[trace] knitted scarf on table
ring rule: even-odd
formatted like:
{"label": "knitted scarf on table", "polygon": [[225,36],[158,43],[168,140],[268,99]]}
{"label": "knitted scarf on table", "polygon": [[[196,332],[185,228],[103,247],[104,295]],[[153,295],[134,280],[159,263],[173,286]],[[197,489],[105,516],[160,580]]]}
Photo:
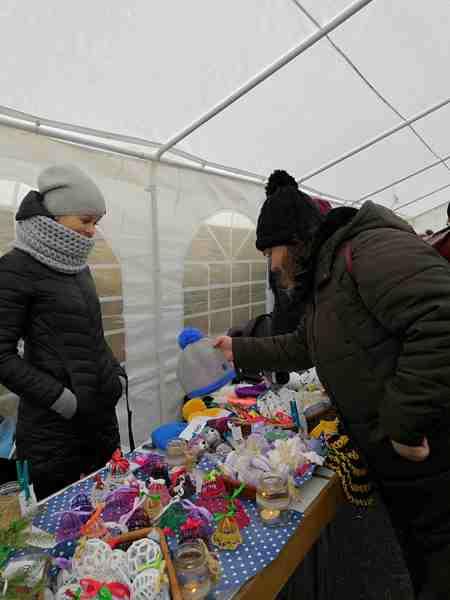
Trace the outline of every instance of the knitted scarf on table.
{"label": "knitted scarf on table", "polygon": [[87,258],[95,243],[93,238],[87,238],[47,217],[43,216],[35,216],[16,223],[16,239],[13,246],[25,252],[43,264],[57,271],[68,274],[80,273],[87,265]]}

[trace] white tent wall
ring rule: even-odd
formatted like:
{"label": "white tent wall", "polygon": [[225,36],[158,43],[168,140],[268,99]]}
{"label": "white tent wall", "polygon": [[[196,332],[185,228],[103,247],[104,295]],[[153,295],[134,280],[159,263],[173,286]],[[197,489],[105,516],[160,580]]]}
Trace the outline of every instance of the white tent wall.
{"label": "white tent wall", "polygon": [[[130,381],[130,396],[134,412],[134,426],[136,442],[142,442],[154,427],[164,421],[177,417],[183,393],[177,383],[175,373],[178,352],[176,338],[183,325],[183,270],[187,250],[200,224],[206,219],[221,211],[235,211],[245,215],[255,222],[263,195],[262,186],[200,171],[115,155],[47,138],[39,135],[0,126],[0,179],[21,182],[35,188],[37,176],[42,169],[53,163],[74,163],[91,175],[103,192],[107,201],[108,213],[101,223],[101,232],[110,245],[121,266],[123,307],[126,336],[126,366]],[[118,411],[123,444],[127,445],[125,402],[121,402]],[[14,210],[11,194],[0,200],[0,206],[7,206]]]}
{"label": "white tent wall", "polygon": [[450,195],[448,195],[448,202],[441,206],[439,206],[411,220],[410,223],[418,233],[424,233],[428,229],[429,229],[435,232],[445,227],[447,222],[447,206],[450,202]]}
{"label": "white tent wall", "polygon": [[158,228],[160,243],[161,281],[162,286],[161,297],[162,312],[161,317],[162,347],[157,349],[160,354],[160,362],[164,375],[164,390],[163,409],[166,420],[175,418],[184,392],[179,387],[175,374],[178,350],[176,339],[183,326],[183,279],[184,263],[189,246],[199,227],[206,219],[222,211],[235,211],[249,217],[255,224],[260,205],[264,197],[262,186],[248,182],[232,180],[227,178],[182,168],[158,164],[155,170],[159,217]]}

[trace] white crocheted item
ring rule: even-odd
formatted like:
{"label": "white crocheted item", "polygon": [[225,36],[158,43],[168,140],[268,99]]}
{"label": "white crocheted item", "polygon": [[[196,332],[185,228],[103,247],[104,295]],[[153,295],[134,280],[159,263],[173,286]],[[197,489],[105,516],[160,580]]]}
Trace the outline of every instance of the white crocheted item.
{"label": "white crocheted item", "polygon": [[128,569],[127,555],[125,551],[119,549],[115,549],[112,554],[109,564],[109,575],[108,580],[122,583],[131,587],[131,580],[129,576]]}
{"label": "white crocheted item", "polygon": [[162,558],[161,550],[158,544],[154,541],[147,538],[134,542],[127,551],[128,574],[132,580],[142,571],[148,566],[154,563]]}
{"label": "white crocheted item", "polygon": [[94,578],[101,581],[107,580],[109,573],[109,567],[113,551],[108,544],[97,538],[93,538],[81,543],[81,548],[78,548],[73,559],[73,570],[77,577],[82,578]]}
{"label": "white crocheted item", "polygon": [[159,596],[161,583],[160,571],[155,569],[146,569],[146,570],[138,574],[134,580],[132,586],[132,595],[133,600],[157,600],[158,596]]}

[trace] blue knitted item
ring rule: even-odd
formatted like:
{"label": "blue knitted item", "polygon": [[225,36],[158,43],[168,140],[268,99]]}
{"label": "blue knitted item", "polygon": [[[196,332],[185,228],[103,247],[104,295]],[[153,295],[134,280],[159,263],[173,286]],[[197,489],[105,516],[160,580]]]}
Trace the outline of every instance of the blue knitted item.
{"label": "blue knitted item", "polygon": [[204,334],[198,328],[187,327],[182,330],[178,337],[178,344],[183,351],[188,345],[193,343],[203,338]]}
{"label": "blue knitted item", "polygon": [[179,436],[186,427],[186,423],[177,422],[173,422],[162,425],[153,431],[152,436],[152,441],[154,446],[159,449],[165,450],[169,441],[178,438]]}

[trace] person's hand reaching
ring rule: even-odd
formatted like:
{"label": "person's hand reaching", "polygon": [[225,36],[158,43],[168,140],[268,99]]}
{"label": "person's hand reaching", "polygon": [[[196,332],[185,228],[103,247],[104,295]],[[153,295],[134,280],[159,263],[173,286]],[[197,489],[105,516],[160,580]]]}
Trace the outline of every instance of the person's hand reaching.
{"label": "person's hand reaching", "polygon": [[421,462],[425,460],[430,455],[430,450],[427,438],[425,437],[422,442],[420,446],[410,446],[399,443],[391,440],[392,445],[395,451],[402,457],[408,460],[416,462]]}
{"label": "person's hand reaching", "polygon": [[214,347],[220,349],[223,353],[227,361],[232,362],[234,360],[232,348],[232,338],[228,336],[220,336],[215,339],[214,343]]}

